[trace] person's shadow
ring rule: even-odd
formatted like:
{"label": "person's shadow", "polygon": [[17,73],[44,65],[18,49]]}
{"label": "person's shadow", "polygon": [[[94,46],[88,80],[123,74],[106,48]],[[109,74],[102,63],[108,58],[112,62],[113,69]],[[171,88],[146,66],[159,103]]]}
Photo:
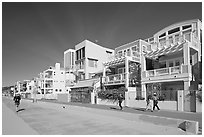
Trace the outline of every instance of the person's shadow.
{"label": "person's shadow", "polygon": [[113,107],[110,107],[110,109],[118,110],[122,110],[121,109]]}
{"label": "person's shadow", "polygon": [[26,109],[23,109],[25,108],[17,110],[17,112],[20,112]]}

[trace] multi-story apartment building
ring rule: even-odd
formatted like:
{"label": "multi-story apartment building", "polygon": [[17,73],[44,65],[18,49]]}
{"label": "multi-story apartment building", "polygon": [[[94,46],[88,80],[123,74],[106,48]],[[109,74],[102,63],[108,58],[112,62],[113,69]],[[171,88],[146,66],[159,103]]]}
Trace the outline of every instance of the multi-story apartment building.
{"label": "multi-story apartment building", "polygon": [[[201,21],[196,19],[181,22],[171,25],[165,28],[154,34],[152,38],[145,40],[150,43],[146,48],[146,53],[142,54],[142,59],[141,63],[142,69],[142,90],[146,92],[144,93],[151,94],[156,91],[158,95],[165,100],[168,101],[168,104],[163,103],[162,107],[172,109],[179,110],[192,111],[196,111],[195,94],[190,99],[186,97],[190,90],[198,90],[198,84],[201,83],[201,73],[199,72],[201,65],[200,66],[201,58],[202,32]],[[179,90],[183,90],[179,92]]]}
{"label": "multi-story apartment building", "polygon": [[65,69],[60,67],[60,63],[56,63],[54,68],[51,65],[51,67],[41,73],[40,74],[38,80],[38,84],[41,90],[41,93],[45,95],[43,96],[46,98],[52,98],[56,99],[57,98],[57,94],[64,93],[66,92],[65,87]]}
{"label": "multi-story apartment building", "polygon": [[108,60],[108,58],[112,55],[114,55],[114,50],[107,48],[103,47],[88,40],[84,40],[84,41],[80,43],[75,46],[76,55],[76,59],[75,63],[76,67],[76,71],[78,76],[78,80],[83,80],[92,78],[95,73],[102,70],[103,69],[103,65],[102,63]]}
{"label": "multi-story apartment building", "polygon": [[73,49],[69,49],[65,51],[64,54],[64,61],[65,77],[65,84],[66,90],[70,90],[68,89],[73,86],[76,82],[76,78],[75,67],[75,58],[76,60],[75,54],[75,50]]}
{"label": "multi-story apartment building", "polygon": [[127,90],[125,97],[125,106],[129,106],[130,101],[126,98],[130,98],[135,100],[136,97],[141,97],[143,93],[144,94],[141,90],[141,78],[140,74],[141,66],[140,67],[141,59],[141,55],[143,51],[143,49],[142,45],[148,45],[148,43],[140,39],[115,48],[115,55],[109,58],[109,61],[104,62],[103,80],[103,84],[106,90],[107,89],[118,89],[121,87],[125,87]]}
{"label": "multi-story apartment building", "polygon": [[[201,84],[201,75],[199,62],[201,62],[202,29],[201,25],[201,21],[197,20],[190,20],[171,25],[165,28],[154,34],[151,38],[144,40],[138,40],[121,46],[115,49],[115,57],[112,59],[104,63],[104,71],[103,75],[104,79],[104,85],[106,89],[111,88],[118,88],[122,86],[127,88],[128,90],[125,94],[125,105],[132,107],[145,107],[146,103],[145,100],[148,95],[156,92],[162,101],[161,100],[160,107],[162,108],[176,110],[195,111],[196,107],[195,94],[194,97],[194,101],[185,96],[187,95],[191,89],[196,90],[200,82]],[[108,74],[105,73],[107,69],[110,71]]]}
{"label": "multi-story apartment building", "polygon": [[[103,66],[102,62],[107,61],[110,56],[114,55],[114,50],[107,48],[101,46],[88,40],[85,40],[75,46],[75,50],[71,50],[70,49],[64,52],[65,57],[64,61],[66,73],[66,80],[69,81],[73,78],[73,74],[76,78],[75,80],[76,84],[72,87],[70,87],[72,91],[70,92],[71,96],[71,100],[76,100],[84,102],[90,102],[91,94],[88,90],[93,87],[93,83],[99,79],[92,79],[95,75],[97,73],[100,71],[102,72],[103,68]],[[73,56],[75,56],[75,61],[74,66],[70,65],[74,60]],[[67,53],[72,53],[75,51],[75,52],[76,53],[71,55]],[[83,97],[87,99],[85,99],[81,98]],[[72,67],[68,67],[68,66],[72,66]],[[73,60],[72,61],[68,61],[71,60]]]}

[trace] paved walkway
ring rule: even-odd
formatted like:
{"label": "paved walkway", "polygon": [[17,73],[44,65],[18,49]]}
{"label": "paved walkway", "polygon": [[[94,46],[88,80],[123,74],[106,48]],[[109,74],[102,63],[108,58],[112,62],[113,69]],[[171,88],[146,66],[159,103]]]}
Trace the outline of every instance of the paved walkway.
{"label": "paved walkway", "polygon": [[[167,123],[160,125],[153,123],[145,121],[141,119],[141,115],[137,115],[132,113],[125,113],[116,109],[113,111],[103,109],[99,109],[70,105],[66,104],[64,109],[62,104],[55,103],[41,102],[34,103],[30,100],[23,100],[20,106],[21,110],[18,115],[17,120],[20,116],[29,126],[36,130],[39,134],[44,135],[59,135],[63,134],[70,135],[138,135],[142,134],[149,135],[159,134],[164,135],[179,135],[190,134],[177,128],[169,126],[171,123]],[[5,105],[13,111],[7,112],[8,113],[14,113],[15,108],[11,99],[7,98],[3,98],[2,102],[3,101]],[[13,115],[13,119],[15,119],[17,115]],[[5,122],[10,120],[3,121],[3,128]]]}
{"label": "paved walkway", "polygon": [[2,135],[37,135],[38,133],[27,124],[19,117],[17,113],[14,112],[10,109],[3,103],[2,104]]}
{"label": "paved walkway", "polygon": [[[147,115],[163,117],[179,119],[189,120],[194,121],[198,121],[199,123],[199,128],[202,129],[202,113],[198,112],[199,113],[189,112],[182,112],[170,110],[162,110],[158,111],[156,110],[153,112],[147,111],[143,111],[146,109],[142,108],[134,108],[124,107],[124,110],[121,112],[125,112],[139,114],[143,114]],[[61,104],[77,106],[92,108],[100,109],[111,110],[115,111],[119,110],[119,107],[117,106],[115,106],[102,105],[94,104],[82,103],[68,102],[64,103],[60,102],[58,102],[55,100],[43,100],[41,101],[48,102],[57,103]]]}

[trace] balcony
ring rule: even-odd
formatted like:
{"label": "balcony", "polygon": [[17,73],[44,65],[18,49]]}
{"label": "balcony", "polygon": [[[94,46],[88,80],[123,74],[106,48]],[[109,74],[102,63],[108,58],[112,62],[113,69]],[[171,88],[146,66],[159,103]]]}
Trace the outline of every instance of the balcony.
{"label": "balcony", "polygon": [[105,77],[104,82],[104,84],[125,84],[125,76],[126,74],[125,73],[121,73],[121,74],[110,75]]}
{"label": "balcony", "polygon": [[121,58],[125,58],[125,56],[127,56],[138,59],[139,61],[140,59],[140,53],[139,52],[130,50],[130,52],[128,52],[121,54],[116,54],[112,56],[110,56],[109,55],[108,60],[111,60]]}
{"label": "balcony", "polygon": [[164,77],[162,78],[166,79],[168,79],[167,75],[168,76],[175,75],[186,74],[190,74],[191,72],[191,65],[180,65],[182,66],[177,66],[166,68],[156,69],[147,71],[143,71],[142,73],[142,77],[143,79],[148,78],[158,78],[159,76],[161,79],[163,75]]}

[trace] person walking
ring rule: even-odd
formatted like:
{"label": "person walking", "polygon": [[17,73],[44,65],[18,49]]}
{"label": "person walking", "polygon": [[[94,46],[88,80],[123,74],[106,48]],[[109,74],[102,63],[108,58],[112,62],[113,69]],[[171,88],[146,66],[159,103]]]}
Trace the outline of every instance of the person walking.
{"label": "person walking", "polygon": [[20,104],[21,96],[18,92],[17,95],[16,93],[13,99],[16,107],[16,112],[18,112],[18,108]]}
{"label": "person walking", "polygon": [[158,98],[156,93],[154,93],[153,98],[153,110],[154,110],[156,106],[159,111],[160,109],[158,106]]}
{"label": "person walking", "polygon": [[147,103],[145,111],[150,110],[152,112],[153,112],[152,107],[152,103],[151,102],[152,96],[150,92],[147,98],[146,103]]}
{"label": "person walking", "polygon": [[122,104],[123,98],[122,94],[120,93],[118,97],[119,104],[120,110],[123,110]]}

